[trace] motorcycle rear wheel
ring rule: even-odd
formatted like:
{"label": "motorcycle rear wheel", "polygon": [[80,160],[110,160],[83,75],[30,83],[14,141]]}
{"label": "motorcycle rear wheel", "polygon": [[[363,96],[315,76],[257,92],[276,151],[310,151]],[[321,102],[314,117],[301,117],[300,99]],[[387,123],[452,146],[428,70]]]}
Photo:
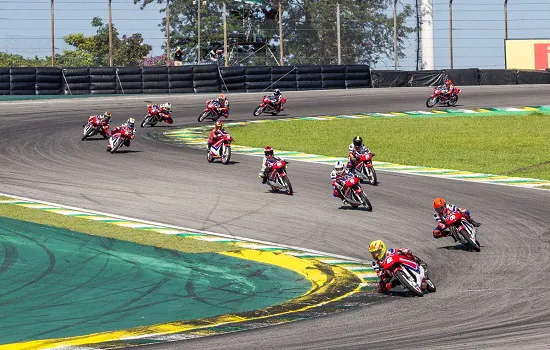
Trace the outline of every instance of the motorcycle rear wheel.
{"label": "motorcycle rear wheel", "polygon": [[431,108],[437,104],[439,99],[438,97],[432,98],[430,96],[426,102],[426,106],[429,108]]}
{"label": "motorcycle rear wheel", "polygon": [[473,249],[477,252],[481,252],[479,251],[481,250],[479,244],[473,240],[472,239],[466,230],[462,229],[461,231],[460,229],[460,234],[468,243],[468,247],[472,248]]}
{"label": "motorcycle rear wheel", "polygon": [[421,297],[425,294],[423,292],[419,292],[411,283],[407,278],[404,273],[405,272],[400,271],[396,271],[395,274],[396,277],[400,282],[405,287],[416,295]]}
{"label": "motorcycle rear wheel", "polygon": [[457,95],[453,95],[449,100],[447,103],[447,105],[451,107],[451,106],[455,106],[458,100],[458,96]]}

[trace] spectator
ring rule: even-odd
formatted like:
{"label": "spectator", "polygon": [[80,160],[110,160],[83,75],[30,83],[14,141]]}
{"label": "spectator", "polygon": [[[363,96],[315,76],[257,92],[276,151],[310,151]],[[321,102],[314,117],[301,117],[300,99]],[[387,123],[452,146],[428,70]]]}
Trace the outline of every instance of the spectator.
{"label": "spectator", "polygon": [[175,51],[174,56],[174,65],[177,66],[181,66],[182,64],[182,59],[183,53],[180,47],[178,46]]}

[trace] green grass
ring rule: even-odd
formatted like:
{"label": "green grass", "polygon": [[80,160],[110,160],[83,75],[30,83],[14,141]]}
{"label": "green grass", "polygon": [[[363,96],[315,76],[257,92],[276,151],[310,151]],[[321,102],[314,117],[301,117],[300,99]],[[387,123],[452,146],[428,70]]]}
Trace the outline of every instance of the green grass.
{"label": "green grass", "polygon": [[0,200],[14,200],[15,198],[8,197],[0,195]]}
{"label": "green grass", "polygon": [[440,118],[391,118],[339,119],[324,121],[308,121],[302,120],[282,122],[276,121],[229,128],[238,145],[257,147],[273,146],[276,150],[297,151],[334,157],[346,157],[348,146],[355,135],[362,136],[365,144],[376,154],[375,160],[408,165],[417,165],[523,177],[532,177],[550,180],[550,115],[538,113],[515,116],[454,117]]}
{"label": "green grass", "polygon": [[74,231],[96,236],[99,236],[132,242],[145,245],[168,249],[177,250],[189,253],[197,253],[216,252],[236,250],[241,249],[228,244],[208,242],[195,239],[163,234],[151,231],[122,227],[115,225],[76,217],[72,217],[53,213],[38,209],[27,208],[10,204],[0,204],[0,216],[46,225],[64,228]]}

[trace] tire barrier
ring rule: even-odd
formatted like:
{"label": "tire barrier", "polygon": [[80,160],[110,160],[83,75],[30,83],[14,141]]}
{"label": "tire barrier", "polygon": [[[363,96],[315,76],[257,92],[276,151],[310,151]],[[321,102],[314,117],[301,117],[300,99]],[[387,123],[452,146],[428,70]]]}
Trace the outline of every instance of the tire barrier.
{"label": "tire barrier", "polygon": [[53,67],[46,67],[42,68],[36,68],[36,95],[58,95],[62,94],[62,77],[61,70]]}
{"label": "tire barrier", "polygon": [[116,94],[199,93],[224,92],[247,92],[270,91],[277,88],[286,91],[333,89],[434,86],[441,84],[447,79],[451,79],[458,86],[475,85],[550,84],[550,71],[507,70],[503,69],[450,69],[423,71],[373,70],[368,65],[278,66],[219,67],[213,64],[204,65],[169,67],[81,67],[60,69],[52,67],[44,67],[0,68],[0,95],[41,95]]}

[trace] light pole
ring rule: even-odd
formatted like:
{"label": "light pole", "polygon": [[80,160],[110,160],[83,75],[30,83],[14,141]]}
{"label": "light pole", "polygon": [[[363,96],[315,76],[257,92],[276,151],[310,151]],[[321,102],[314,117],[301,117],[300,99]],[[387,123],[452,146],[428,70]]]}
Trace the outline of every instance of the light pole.
{"label": "light pole", "polygon": [[397,37],[398,39],[397,30],[397,0],[394,0],[394,11],[393,15],[394,23],[394,30],[393,37],[394,41],[393,45],[394,57],[394,69],[397,70],[398,68],[398,46]]}
{"label": "light pole", "polygon": [[337,3],[336,13],[337,19],[337,39],[338,65],[341,65],[341,38],[340,19],[340,6],[338,1]]}
{"label": "light pole", "polygon": [[170,66],[171,61],[170,56],[170,0],[166,0],[166,22],[167,42],[167,66]]}
{"label": "light pole", "polygon": [[113,60],[112,43],[112,12],[111,10],[112,0],[110,0],[108,1],[109,13],[109,64],[112,68],[113,64]]}
{"label": "light pole", "polygon": [[449,3],[449,8],[450,28],[450,68],[453,69],[453,29],[452,10],[452,6],[453,0],[450,0]]}
{"label": "light pole", "polygon": [[279,24],[279,29],[280,49],[280,65],[283,66],[284,64],[284,60],[283,41],[283,37],[282,18],[283,14],[282,1],[284,0],[279,0],[278,3]]}
{"label": "light pole", "polygon": [[196,0],[197,2],[197,64],[200,64],[201,51],[200,46],[201,48],[201,32],[200,28],[201,26],[200,24],[201,18],[200,14],[201,10],[201,1],[203,0]]}
{"label": "light pole", "polygon": [[54,29],[54,0],[51,0],[51,37],[52,53],[51,62],[52,68],[55,64],[55,48]]}
{"label": "light pole", "polygon": [[505,38],[507,41],[508,37],[508,15],[507,6],[508,0],[504,0],[504,12],[505,30]]}

